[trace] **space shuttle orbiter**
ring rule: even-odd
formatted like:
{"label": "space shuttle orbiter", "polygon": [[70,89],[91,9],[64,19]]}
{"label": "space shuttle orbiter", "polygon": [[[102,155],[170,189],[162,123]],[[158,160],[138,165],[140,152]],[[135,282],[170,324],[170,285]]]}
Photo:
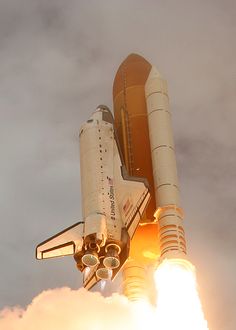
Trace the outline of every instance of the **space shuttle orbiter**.
{"label": "space shuttle orbiter", "polygon": [[79,136],[80,140],[80,149],[82,204],[83,219],[79,222],[41,243],[36,247],[36,259],[44,259],[69,255],[73,255],[79,270],[84,273],[84,286],[89,289],[102,279],[113,279],[128,258],[130,243],[144,211],[150,198],[148,183],[145,178],[129,176],[124,165],[114,129],[113,117],[109,109],[101,104],[81,128]]}

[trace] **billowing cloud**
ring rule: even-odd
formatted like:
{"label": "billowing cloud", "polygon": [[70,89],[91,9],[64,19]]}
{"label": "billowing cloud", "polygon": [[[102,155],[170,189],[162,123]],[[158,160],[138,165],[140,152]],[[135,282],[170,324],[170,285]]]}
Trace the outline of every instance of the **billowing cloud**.
{"label": "billowing cloud", "polygon": [[125,297],[115,294],[111,297],[105,298],[99,293],[91,293],[84,289],[74,290],[63,288],[45,291],[33,299],[32,303],[25,309],[16,307],[11,309],[7,307],[0,312],[0,328],[6,330],[29,330],[33,329],[38,330],[44,329],[51,330],[76,330],[81,329],[85,330],[98,329],[107,330],[112,329],[117,330],[122,329],[126,330],[137,329],[138,322],[134,317],[132,306]]}

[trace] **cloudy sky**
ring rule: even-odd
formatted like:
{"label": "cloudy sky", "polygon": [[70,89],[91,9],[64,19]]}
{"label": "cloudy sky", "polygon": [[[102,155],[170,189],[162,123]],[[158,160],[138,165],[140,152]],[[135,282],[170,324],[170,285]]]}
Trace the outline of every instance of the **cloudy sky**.
{"label": "cloudy sky", "polygon": [[0,309],[7,305],[25,305],[44,289],[65,286],[76,288],[81,285],[81,279],[71,258],[46,262],[38,262],[34,260],[35,245],[55,233],[81,219],[81,207],[78,132],[83,121],[88,117],[98,104],[106,104],[112,108],[112,85],[115,73],[122,60],[131,52],[138,53],[154,64],[168,81],[183,205],[185,209],[185,222],[189,256],[197,268],[200,292],[206,316],[212,330],[236,330],[236,260],[235,256],[236,240],[236,142],[236,41],[236,0],[123,0],[119,1],[109,0],[69,0],[0,0],[0,114],[1,158],[0,167],[1,183],[0,187],[1,219],[0,242]]}

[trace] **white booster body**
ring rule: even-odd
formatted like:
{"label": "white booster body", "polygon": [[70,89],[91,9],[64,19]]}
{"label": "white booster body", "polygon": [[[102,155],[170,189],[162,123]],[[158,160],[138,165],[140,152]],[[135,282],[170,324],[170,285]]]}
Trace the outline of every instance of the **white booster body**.
{"label": "white booster body", "polygon": [[132,301],[137,301],[141,299],[145,299],[147,297],[146,278],[146,272],[144,267],[141,263],[137,262],[132,259],[129,259],[126,263],[124,268],[123,269],[123,294],[127,297]]}
{"label": "white booster body", "polygon": [[145,93],[148,116],[149,132],[153,171],[157,212],[156,210],[155,216],[159,226],[159,241],[161,253],[161,259],[168,258],[185,258],[186,254],[186,245],[183,226],[183,214],[180,206],[179,193],[179,188],[172,130],[171,121],[171,115],[169,109],[169,101],[166,81],[161,76],[155,67],[152,67],[149,76],[145,85]]}

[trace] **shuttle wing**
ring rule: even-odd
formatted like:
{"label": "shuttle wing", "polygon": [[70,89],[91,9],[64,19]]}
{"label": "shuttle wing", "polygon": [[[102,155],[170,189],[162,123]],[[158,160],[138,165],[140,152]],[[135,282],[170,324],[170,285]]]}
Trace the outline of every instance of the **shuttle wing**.
{"label": "shuttle wing", "polygon": [[84,222],[79,222],[69,227],[43,242],[38,245],[36,249],[36,259],[45,259],[49,258],[58,257],[75,254],[76,250],[79,251],[83,244],[83,238]]}

